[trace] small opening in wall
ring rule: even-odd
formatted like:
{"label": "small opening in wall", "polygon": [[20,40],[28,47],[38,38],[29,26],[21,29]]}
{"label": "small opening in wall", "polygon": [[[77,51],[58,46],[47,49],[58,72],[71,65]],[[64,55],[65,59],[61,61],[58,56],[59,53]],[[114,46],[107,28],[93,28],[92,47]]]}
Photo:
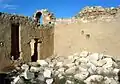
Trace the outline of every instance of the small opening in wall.
{"label": "small opening in wall", "polygon": [[89,39],[90,38],[90,34],[86,34],[86,39]]}
{"label": "small opening in wall", "polygon": [[81,32],[81,35],[85,34],[84,33],[83,29]]}
{"label": "small opening in wall", "polygon": [[48,23],[51,24],[51,22]]}
{"label": "small opening in wall", "polygon": [[41,12],[37,12],[35,16],[37,22],[42,23],[43,18],[42,17],[42,13]]}

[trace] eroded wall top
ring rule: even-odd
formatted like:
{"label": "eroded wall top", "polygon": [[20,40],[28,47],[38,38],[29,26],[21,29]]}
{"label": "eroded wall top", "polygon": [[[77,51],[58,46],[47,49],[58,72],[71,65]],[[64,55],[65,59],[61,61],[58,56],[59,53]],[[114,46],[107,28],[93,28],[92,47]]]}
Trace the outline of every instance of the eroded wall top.
{"label": "eroded wall top", "polygon": [[12,23],[18,23],[22,25],[28,26],[28,25],[34,28],[50,28],[54,27],[54,24],[48,24],[50,23],[46,24],[41,24],[35,21],[34,21],[33,17],[25,16],[15,14],[11,14],[5,13],[0,12],[0,22],[3,23],[9,24]]}
{"label": "eroded wall top", "polygon": [[99,6],[94,6],[92,7],[88,6],[84,8],[80,11],[80,12],[73,17],[69,18],[65,18],[61,19],[63,18],[56,19],[56,24],[59,23],[57,24],[62,23],[63,25],[63,23],[67,24],[72,23],[82,22],[87,23],[85,22],[99,21],[103,21],[108,22],[116,20],[119,16],[120,18],[120,7],[115,7],[117,8],[114,7],[106,8]]}
{"label": "eroded wall top", "polygon": [[54,24],[54,23],[56,19],[54,15],[54,14],[49,11],[47,10],[49,9],[41,9],[43,10],[38,10],[34,13],[33,17],[35,21],[41,23],[40,20],[42,17],[42,23],[45,24],[49,24],[47,23],[53,24]]}

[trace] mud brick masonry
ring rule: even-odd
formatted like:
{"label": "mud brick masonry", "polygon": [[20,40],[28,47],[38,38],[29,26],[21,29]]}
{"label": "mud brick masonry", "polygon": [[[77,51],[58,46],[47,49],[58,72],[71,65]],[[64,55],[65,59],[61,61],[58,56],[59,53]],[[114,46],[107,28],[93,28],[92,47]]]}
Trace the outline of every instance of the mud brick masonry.
{"label": "mud brick masonry", "polygon": [[[39,59],[43,59],[47,57],[52,55],[54,50],[54,25],[52,23],[52,13],[48,12],[45,8],[44,10],[40,10],[35,13],[33,17],[33,18],[22,16],[10,14],[2,13],[0,11],[0,60],[11,59],[16,60],[20,58],[27,62],[28,61],[35,61]],[[40,25],[39,20],[42,15],[43,19],[43,24],[41,24]]]}

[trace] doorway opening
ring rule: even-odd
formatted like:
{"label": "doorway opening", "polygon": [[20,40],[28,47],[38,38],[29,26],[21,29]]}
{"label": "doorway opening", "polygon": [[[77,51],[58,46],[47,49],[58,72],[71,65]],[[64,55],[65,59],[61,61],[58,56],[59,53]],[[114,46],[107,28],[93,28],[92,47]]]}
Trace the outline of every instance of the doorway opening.
{"label": "doorway opening", "polygon": [[31,39],[30,45],[31,47],[31,61],[34,62],[35,62],[40,59],[40,46],[42,42],[43,41],[39,41],[39,39],[35,38],[36,39]]}
{"label": "doorway opening", "polygon": [[31,42],[31,57],[32,55],[31,60],[32,62],[36,62],[38,58],[38,53],[37,49],[38,43],[38,39],[32,39]]}
{"label": "doorway opening", "polygon": [[11,24],[11,57],[13,57],[13,60],[17,60],[18,59],[20,55],[19,46],[19,23],[15,24]]}

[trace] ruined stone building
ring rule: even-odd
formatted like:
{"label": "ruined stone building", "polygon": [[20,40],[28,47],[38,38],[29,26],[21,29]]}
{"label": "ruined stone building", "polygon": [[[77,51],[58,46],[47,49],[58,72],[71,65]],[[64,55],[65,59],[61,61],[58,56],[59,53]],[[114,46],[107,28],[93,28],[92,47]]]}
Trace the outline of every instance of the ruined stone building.
{"label": "ruined stone building", "polygon": [[[8,59],[10,60],[13,57],[16,61],[16,59],[21,58],[25,61],[35,61],[39,59],[43,59],[54,54],[54,55],[63,56],[67,56],[84,50],[92,52],[96,52],[106,54],[112,55],[119,59],[120,59],[120,37],[119,39],[120,33],[120,9],[119,7],[113,8],[104,8],[100,6],[95,6],[97,7],[86,7],[73,17],[69,18],[58,18],[60,19],[54,17],[53,13],[51,13],[46,9],[42,10],[38,10],[38,11],[34,13],[33,18],[25,17],[23,16],[0,13],[0,33],[0,61],[1,59],[0,64],[2,64]],[[42,24],[40,24],[40,18],[41,16],[43,20]]]}
{"label": "ruined stone building", "polygon": [[73,17],[71,18],[56,19],[56,24],[58,25],[55,25],[54,40],[54,49],[56,54],[62,56],[67,56],[84,50],[86,51],[103,53],[109,55],[115,56],[118,59],[120,59],[120,7],[116,7],[106,8],[100,6],[90,7],[89,6],[84,8],[81,11]]}
{"label": "ruined stone building", "polygon": [[[33,18],[29,17],[22,16],[10,14],[2,13],[0,11],[0,60],[1,60],[0,62],[7,62],[4,60],[9,60],[11,59],[16,60],[20,58],[21,58],[25,61],[37,61],[39,59],[43,59],[47,57],[52,55],[54,51],[54,25],[52,24],[54,17],[53,19],[53,14],[52,14],[46,10],[40,10],[35,13]],[[41,15],[43,18],[43,24],[40,24],[39,22]]]}

